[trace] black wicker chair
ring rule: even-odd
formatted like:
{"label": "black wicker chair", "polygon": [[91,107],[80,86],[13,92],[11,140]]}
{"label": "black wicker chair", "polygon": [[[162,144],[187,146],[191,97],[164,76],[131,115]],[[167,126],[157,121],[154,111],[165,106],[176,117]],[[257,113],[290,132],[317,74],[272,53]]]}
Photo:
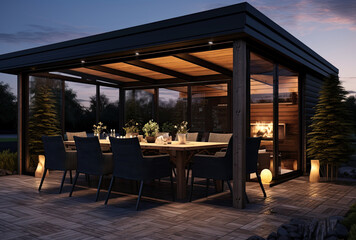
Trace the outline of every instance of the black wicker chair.
{"label": "black wicker chair", "polygon": [[94,201],[98,201],[102,180],[104,175],[111,174],[113,168],[112,153],[107,153],[103,154],[101,150],[99,141],[97,137],[80,137],[74,136],[74,138],[77,150],[77,165],[76,174],[71,191],[69,197],[71,197],[75,187],[78,178],[80,173],[84,173],[89,175],[93,175],[100,176],[98,185],[97,189],[96,200]]}
{"label": "black wicker chair", "polygon": [[[189,201],[191,201],[192,197],[194,180],[195,177],[203,178],[207,178],[207,190],[209,186],[209,179],[212,179],[226,181],[232,195],[232,188],[230,182],[233,178],[232,165],[232,153],[233,149],[232,140],[231,136],[227,150],[224,156],[208,155],[204,155],[198,154],[194,156],[194,163],[192,167],[191,189]],[[259,183],[265,197],[267,197],[262,184],[261,179],[257,171],[258,151],[261,142],[261,138],[247,138],[246,147],[246,173],[256,173]],[[247,196],[246,194],[247,202],[248,200]]]}
{"label": "black wicker chair", "polygon": [[172,173],[172,169],[170,161],[169,155],[143,156],[141,150],[139,143],[138,138],[119,139],[110,137],[111,146],[113,154],[114,165],[114,169],[112,177],[106,199],[105,204],[106,205],[110,196],[111,191],[116,177],[132,180],[140,181],[139,193],[136,205],[136,210],[138,210],[143,187],[144,181],[148,180],[159,179],[165,177],[170,177],[173,199],[174,201],[174,194]]}
{"label": "black wicker chair", "polygon": [[43,136],[42,139],[44,147],[45,157],[45,167],[38,191],[41,191],[42,185],[44,181],[48,169],[53,170],[59,170],[64,171],[60,187],[59,193],[62,193],[63,186],[67,172],[68,170],[70,173],[70,181],[72,184],[72,175],[71,170],[75,170],[77,165],[76,158],[76,151],[66,151],[63,141],[62,136]]}

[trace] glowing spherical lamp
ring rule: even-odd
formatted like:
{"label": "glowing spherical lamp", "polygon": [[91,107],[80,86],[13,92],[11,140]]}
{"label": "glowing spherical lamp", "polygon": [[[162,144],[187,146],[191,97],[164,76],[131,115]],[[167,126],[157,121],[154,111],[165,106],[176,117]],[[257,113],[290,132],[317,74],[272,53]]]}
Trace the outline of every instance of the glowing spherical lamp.
{"label": "glowing spherical lamp", "polygon": [[260,176],[261,176],[262,183],[265,184],[269,184],[272,180],[273,177],[271,171],[268,169],[263,169],[261,172]]}
{"label": "glowing spherical lamp", "polygon": [[319,170],[320,167],[319,160],[311,160],[311,169],[309,179],[310,182],[319,182],[320,179]]}

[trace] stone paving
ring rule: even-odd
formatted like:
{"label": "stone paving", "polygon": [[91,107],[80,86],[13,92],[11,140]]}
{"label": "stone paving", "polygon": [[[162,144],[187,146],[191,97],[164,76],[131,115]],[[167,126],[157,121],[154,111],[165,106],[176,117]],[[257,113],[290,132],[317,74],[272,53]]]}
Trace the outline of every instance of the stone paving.
{"label": "stone paving", "polygon": [[268,198],[264,199],[258,184],[254,182],[247,182],[247,193],[251,203],[243,210],[231,208],[231,197],[228,191],[216,194],[213,187],[209,191],[209,197],[205,198],[205,185],[197,186],[193,196],[193,202],[172,202],[168,180],[164,180],[152,182],[145,185],[143,196],[139,211],[135,211],[136,193],[136,184],[131,182],[119,181],[109,201],[108,206],[103,206],[109,179],[106,180],[98,202],[94,202],[96,190],[96,181],[92,180],[91,189],[87,186],[84,176],[80,177],[78,187],[71,198],[68,197],[71,185],[66,181],[63,193],[58,195],[61,174],[53,171],[44,182],[43,189],[39,194],[37,190],[40,179],[31,176],[17,175],[0,177],[0,239],[129,239],[245,239],[252,235],[267,237],[269,233],[276,230],[281,224],[288,222],[292,218],[323,218],[334,215],[344,215],[352,204],[356,202],[356,182],[324,183],[309,183],[307,177],[300,177],[270,188],[266,188]]}

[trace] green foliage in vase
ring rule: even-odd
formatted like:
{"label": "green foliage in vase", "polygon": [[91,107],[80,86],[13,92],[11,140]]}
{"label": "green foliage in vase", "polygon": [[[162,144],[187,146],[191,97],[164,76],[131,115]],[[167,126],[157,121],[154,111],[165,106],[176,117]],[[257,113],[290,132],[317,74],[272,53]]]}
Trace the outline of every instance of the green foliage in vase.
{"label": "green foliage in vase", "polygon": [[56,100],[51,88],[46,85],[39,85],[35,87],[31,106],[30,109],[29,132],[29,148],[31,157],[30,158],[30,167],[35,167],[38,161],[36,156],[44,153],[42,140],[42,136],[46,135],[49,136],[60,135],[61,133],[59,126],[59,122],[58,111],[56,107]]}
{"label": "green foliage in vase", "polygon": [[187,121],[183,121],[179,124],[174,126],[175,128],[176,130],[177,128],[177,133],[181,134],[185,134],[189,131],[188,128],[188,123]]}
{"label": "green foliage in vase", "polygon": [[122,128],[124,129],[126,133],[138,133],[139,131],[139,123],[134,120],[135,119],[130,119],[126,124],[125,122],[125,127]]}
{"label": "green foliage in vase", "polygon": [[154,122],[153,120],[149,120],[149,122],[145,124],[142,130],[145,134],[145,136],[155,137],[159,131],[159,127],[158,123]]}
{"label": "green foliage in vase", "polygon": [[308,157],[312,159],[316,159],[320,161],[321,165],[330,164],[338,167],[340,164],[349,160],[351,149],[351,139],[352,125],[349,120],[349,115],[344,102],[346,93],[341,85],[338,77],[333,75],[327,77],[324,81],[317,104],[315,108],[316,112],[312,119],[312,123],[310,126],[311,130],[308,134],[308,150],[307,148]]}

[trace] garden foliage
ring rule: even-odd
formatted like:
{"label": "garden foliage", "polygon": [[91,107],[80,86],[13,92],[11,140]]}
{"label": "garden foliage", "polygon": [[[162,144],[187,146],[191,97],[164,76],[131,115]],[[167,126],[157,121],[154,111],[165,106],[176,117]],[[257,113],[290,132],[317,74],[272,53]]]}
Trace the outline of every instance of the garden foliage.
{"label": "garden foliage", "polygon": [[333,75],[326,78],[321,90],[318,102],[315,108],[316,111],[314,116],[312,117],[311,132],[308,133],[308,147],[307,151],[308,155],[311,159],[316,159],[320,161],[321,165],[330,164],[334,166],[339,166],[342,162],[348,162],[351,151],[351,141],[352,125],[349,120],[349,114],[346,108],[345,102],[345,98],[346,93],[341,85],[338,77]]}

